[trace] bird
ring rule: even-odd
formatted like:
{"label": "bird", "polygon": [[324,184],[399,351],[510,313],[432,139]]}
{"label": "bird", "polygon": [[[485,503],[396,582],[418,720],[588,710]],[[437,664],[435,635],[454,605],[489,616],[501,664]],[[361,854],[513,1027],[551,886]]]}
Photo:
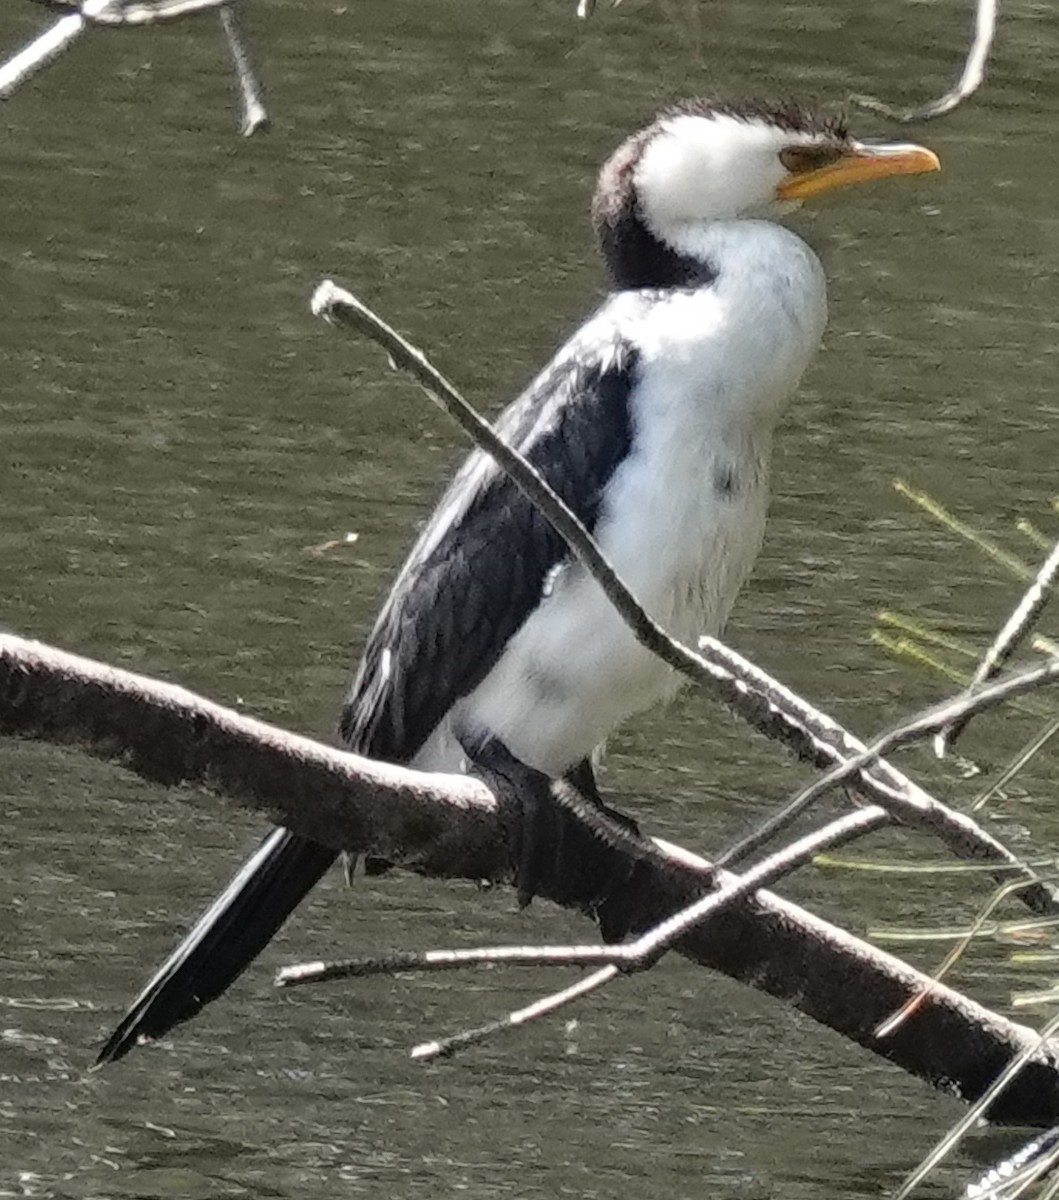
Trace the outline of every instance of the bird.
{"label": "bird", "polygon": [[[818,195],[861,182],[940,169],[936,154],[917,144],[855,141],[840,119],[793,105],[695,98],[668,108],[622,142],[600,169],[591,216],[609,285],[601,304],[494,424],[501,437],[525,456],[585,524],[649,614],[679,640],[720,633],[760,550],[766,518],[770,453],[778,418],[822,340],[827,312],[825,273],[813,249],[777,219]],[[416,540],[379,613],[342,708],[336,734],[342,747],[376,759],[436,771],[466,770],[468,739],[489,735],[533,770],[594,788],[593,755],[615,729],[638,712],[672,697],[680,686],[674,672],[642,647],[556,531],[486,453],[475,449],[460,467]],[[276,827],[143,988],[99,1053],[99,1062],[116,1060],[196,1014],[240,976],[337,857],[333,850]]]}

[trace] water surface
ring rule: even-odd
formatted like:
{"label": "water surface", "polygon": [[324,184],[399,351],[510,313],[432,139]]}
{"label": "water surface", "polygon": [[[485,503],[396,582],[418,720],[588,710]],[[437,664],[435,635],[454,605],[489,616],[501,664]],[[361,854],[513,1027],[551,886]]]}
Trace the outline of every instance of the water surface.
{"label": "water surface", "polygon": [[[70,649],[177,681],[303,732],[328,730],[351,662],[394,568],[462,448],[459,435],[370,348],[335,335],[308,315],[308,292],[327,273],[346,280],[431,353],[484,409],[508,399],[595,301],[601,285],[585,215],[597,163],[660,104],[697,91],[796,96],[831,102],[861,90],[912,103],[946,86],[957,67],[968,14],[942,5],[625,4],[580,27],[566,1],[324,5],[265,0],[246,14],[267,79],[274,129],[265,139],[237,140],[216,21],[93,39],[2,108],[0,391],[0,622]],[[434,1069],[408,1062],[414,1041],[488,1018],[557,984],[550,972],[493,972],[275,994],[270,970],[291,959],[377,948],[584,936],[584,925],[541,904],[520,915],[510,894],[394,877],[346,890],[331,878],[234,992],[170,1041],[102,1073],[86,1073],[98,1043],[152,967],[258,837],[259,823],[194,793],[166,793],[69,751],[10,744],[0,750],[6,808],[0,847],[0,1194],[68,1197],[418,1195],[751,1198],[880,1195],[957,1114],[958,1106],[775,1003],[674,960],[556,1020]],[[768,543],[729,631],[732,642],[865,734],[939,693],[940,681],[888,658],[869,639],[877,610],[896,606],[982,645],[1015,598],[1014,582],[892,490],[899,475],[1031,557],[1011,526],[1024,515],[1054,534],[1058,226],[1054,211],[1055,25],[1036,4],[1011,4],[981,99],[916,135],[942,155],[943,175],[847,193],[796,219],[828,267],[833,315],[826,343],[781,431]],[[604,782],[654,832],[710,853],[801,779],[800,769],[703,700],[688,696],[614,739]],[[807,874],[784,890],[848,924],[964,920],[979,894],[970,883]],[[1045,760],[998,815],[1004,836],[1059,839]],[[1017,981],[998,953],[980,950],[960,979],[979,998],[1002,1004]],[[987,763],[1001,761],[1036,725],[1019,717],[980,735],[973,748]],[[0,46],[14,48],[45,19],[33,5],[0,9]],[[976,787],[916,760],[945,797],[966,800]],[[894,855],[938,853],[920,838],[879,839]],[[858,133],[892,133],[877,117],[858,118]],[[322,554],[316,548],[351,531],[358,540]]]}

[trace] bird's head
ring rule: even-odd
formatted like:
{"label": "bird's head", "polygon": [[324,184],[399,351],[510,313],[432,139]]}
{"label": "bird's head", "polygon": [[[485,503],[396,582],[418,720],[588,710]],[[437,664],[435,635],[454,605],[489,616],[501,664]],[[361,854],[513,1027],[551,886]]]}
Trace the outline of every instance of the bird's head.
{"label": "bird's head", "polygon": [[[619,287],[656,286],[686,278],[702,228],[716,221],[778,216],[809,198],[847,185],[898,174],[915,174],[940,169],[937,157],[928,149],[909,143],[864,143],[853,140],[838,119],[814,116],[796,108],[693,100],[662,113],[653,124],[625,141],[602,168],[593,207],[593,217],[605,257]],[[661,256],[637,266],[652,245],[673,260],[667,268]],[[674,279],[663,278],[669,269]]]}

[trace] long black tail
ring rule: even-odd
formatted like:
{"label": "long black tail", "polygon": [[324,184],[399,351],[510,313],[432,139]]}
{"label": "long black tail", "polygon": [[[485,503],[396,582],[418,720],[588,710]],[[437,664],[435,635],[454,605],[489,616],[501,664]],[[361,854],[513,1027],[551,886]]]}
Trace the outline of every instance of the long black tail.
{"label": "long black tail", "polygon": [[273,830],[144,988],[100,1052],[97,1063],[120,1059],[139,1043],[159,1037],[177,1024],[195,1016],[202,1007],[223,993],[265,947],[297,905],[336,859],[335,851],[279,828]]}

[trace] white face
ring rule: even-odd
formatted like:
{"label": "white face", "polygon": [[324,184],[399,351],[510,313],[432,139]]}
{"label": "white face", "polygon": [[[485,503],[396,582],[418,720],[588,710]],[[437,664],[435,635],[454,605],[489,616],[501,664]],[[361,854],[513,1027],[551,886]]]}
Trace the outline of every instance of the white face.
{"label": "white face", "polygon": [[642,216],[654,235],[671,244],[682,244],[695,227],[705,222],[748,217],[772,217],[798,206],[778,199],[777,188],[792,176],[781,161],[780,152],[791,147],[827,145],[827,139],[822,134],[793,132],[760,120],[745,120],[722,114],[707,116],[682,114],[666,119],[644,149],[634,175]]}

